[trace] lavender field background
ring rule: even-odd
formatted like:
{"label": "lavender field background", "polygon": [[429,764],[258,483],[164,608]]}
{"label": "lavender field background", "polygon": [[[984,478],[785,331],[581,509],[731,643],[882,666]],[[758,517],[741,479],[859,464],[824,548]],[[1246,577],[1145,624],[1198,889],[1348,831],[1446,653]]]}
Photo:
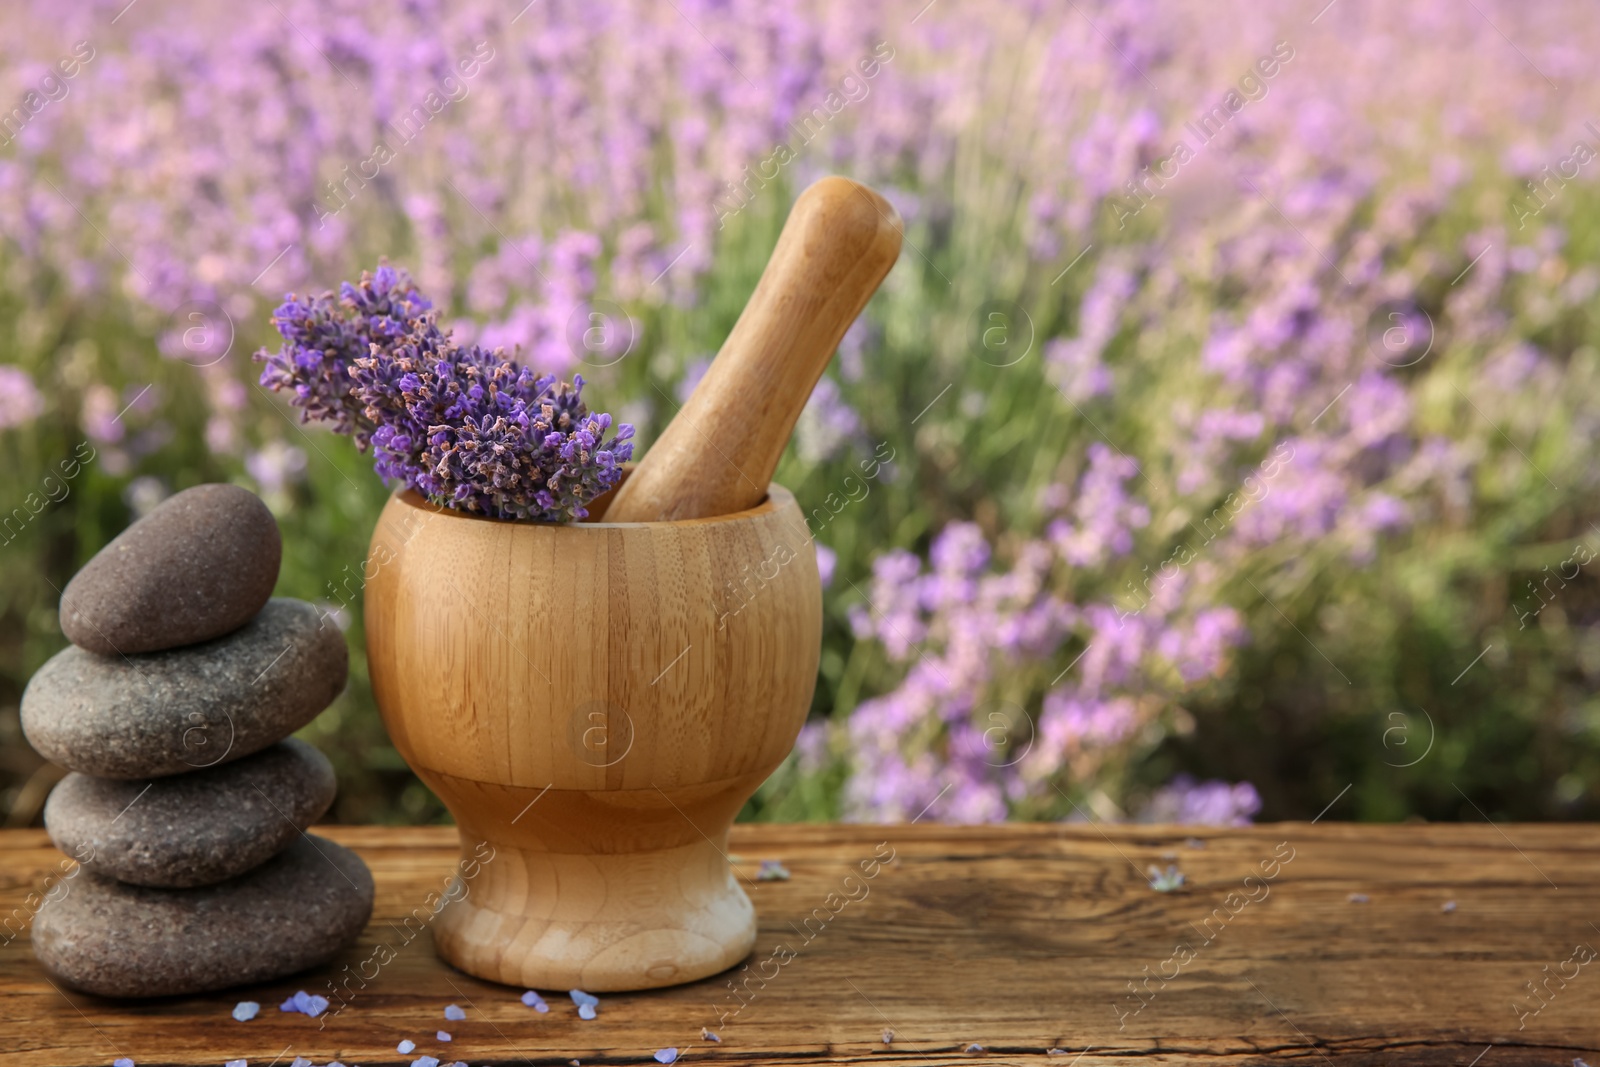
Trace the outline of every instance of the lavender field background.
{"label": "lavender field background", "polygon": [[586,378],[590,405],[636,425],[641,454],[670,419],[743,307],[795,195],[817,176],[840,172],[881,188],[907,220],[905,253],[817,388],[777,475],[809,512],[826,582],[824,647],[813,716],[794,755],[752,801],[746,819],[1127,820],[1600,818],[1600,564],[1595,440],[1600,432],[1600,93],[1593,78],[1600,10],[1575,2],[1312,0],[1274,6],[1169,0],[854,3],[270,0],[260,5],[15,0],[0,10],[0,802],[10,825],[34,825],[56,775],[22,741],[16,704],[30,673],[65,643],[54,615],[60,587],[122,525],[177,489],[227,479],[262,493],[285,531],[281,593],[338,610],[353,651],[350,689],[303,734],[336,761],[343,822],[440,820],[444,811],[387,744],[366,680],[359,606],[363,557],[385,490],[365,457],[257,384],[274,306],[389,261],[410,271],[460,339],[516,347],[540,370]]}

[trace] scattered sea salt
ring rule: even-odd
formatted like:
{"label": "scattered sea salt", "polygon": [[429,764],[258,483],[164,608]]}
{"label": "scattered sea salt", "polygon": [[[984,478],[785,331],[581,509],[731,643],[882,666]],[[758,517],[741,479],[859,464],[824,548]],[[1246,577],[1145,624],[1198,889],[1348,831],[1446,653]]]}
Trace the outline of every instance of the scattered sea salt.
{"label": "scattered sea salt", "polygon": [[249,1021],[257,1017],[260,1007],[260,1003],[249,1001],[238,1002],[233,1010],[232,1017],[236,1020],[242,1022]]}
{"label": "scattered sea salt", "polygon": [[135,1062],[130,1058],[122,1057],[113,1061],[113,1067],[135,1067]]}
{"label": "scattered sea salt", "polygon": [[449,1033],[441,1030],[436,1032],[436,1040],[443,1042],[449,1042],[453,1040],[452,1035]]}
{"label": "scattered sea salt", "polygon": [[290,1063],[289,1067],[314,1067],[312,1060],[298,1056]]}
{"label": "scattered sea salt", "polygon": [[326,998],[316,995],[307,994],[304,990],[300,990],[280,1005],[280,1011],[287,1013],[301,1013],[313,1017],[317,1017],[327,1009],[329,1002]]}
{"label": "scattered sea salt", "polygon": [[428,1055],[424,1055],[412,1061],[411,1067],[439,1067],[440,1061],[436,1058]]}
{"label": "scattered sea salt", "polygon": [[757,876],[757,881],[789,880],[791,875],[789,870],[780,860],[772,859],[761,860]]}
{"label": "scattered sea salt", "polygon": [[540,1013],[545,1013],[549,1011],[548,1006],[541,996],[536,992],[532,990],[528,990],[522,995],[521,999],[523,1004],[533,1008]]}
{"label": "scattered sea salt", "polygon": [[881,1035],[883,1044],[887,1045],[892,1043],[895,1035],[892,1029],[884,1028]]}
{"label": "scattered sea salt", "polygon": [[1149,887],[1158,892],[1170,892],[1180,888],[1185,884],[1185,876],[1180,872],[1175,864],[1169,864],[1165,871],[1156,866],[1152,866],[1148,869],[1149,879]]}
{"label": "scattered sea salt", "polygon": [[702,1028],[701,1035],[703,1040],[705,1040],[716,1043],[720,1043],[720,1036],[707,1028]]}
{"label": "scattered sea salt", "polygon": [[248,1060],[240,1059],[228,1061],[225,1065],[225,1067],[248,1067]]}
{"label": "scattered sea salt", "polygon": [[465,1019],[466,1015],[465,1011],[455,1004],[450,1004],[444,1008],[444,1015],[446,1019],[454,1021],[460,1021]]}
{"label": "scattered sea salt", "polygon": [[1450,900],[1441,905],[1441,911],[1445,913],[1452,913],[1457,910],[1457,905],[1454,900]]}
{"label": "scattered sea salt", "polygon": [[1362,893],[1350,893],[1347,898],[1348,902],[1361,904],[1368,903],[1370,899],[1369,895]]}
{"label": "scattered sea salt", "polygon": [[654,1054],[654,1059],[658,1062],[664,1064],[672,1064],[678,1057],[678,1051],[675,1047],[659,1049]]}
{"label": "scattered sea salt", "polygon": [[581,1019],[592,1020],[596,1017],[596,1010],[599,1002],[598,998],[581,990],[574,989],[569,991],[569,996],[578,1007],[578,1013]]}
{"label": "scattered sea salt", "polygon": [[411,1039],[403,1039],[397,1046],[397,1051],[402,1054],[408,1054],[416,1049],[416,1045]]}
{"label": "scattered sea salt", "polygon": [[967,1046],[965,1050],[967,1052],[981,1052],[985,1050],[980,1044],[972,1043]]}

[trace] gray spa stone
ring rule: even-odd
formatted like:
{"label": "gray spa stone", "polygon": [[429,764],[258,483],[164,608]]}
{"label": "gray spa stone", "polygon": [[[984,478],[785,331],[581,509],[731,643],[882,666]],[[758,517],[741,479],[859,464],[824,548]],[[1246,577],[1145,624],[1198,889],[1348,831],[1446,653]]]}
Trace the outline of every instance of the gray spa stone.
{"label": "gray spa stone", "polygon": [[215,766],[256,752],[300,729],[337,697],[346,682],[348,652],[342,632],[307,602],[276,597],[241,629],[204,644],[135,656],[104,656],[71,646],[48,661],[31,679],[21,699],[21,724],[31,745],[46,758],[68,769],[99,777],[130,779],[160,777]]}
{"label": "gray spa stone", "polygon": [[226,484],[205,484],[174,494],[107,544],[72,578],[61,599],[59,616],[62,633],[77,646],[106,655],[129,655],[169,649],[217,638],[246,624],[266,603],[277,580],[281,559],[281,537],[273,516],[259,498],[243,488]]}
{"label": "gray spa stone", "polygon": [[89,870],[124,882],[153,887],[186,888],[218,883],[256,867],[278,853],[326,811],[337,793],[334,771],[326,757],[309,744],[291,737],[243,759],[192,773],[149,780],[116,780],[71,773],[54,788],[44,809],[44,821],[55,846],[72,856],[88,856]]}
{"label": "gray spa stone", "polygon": [[335,843],[310,835],[298,837],[286,850],[244,875],[212,886],[195,889],[161,889],[129,885],[84,870],[61,896],[44,904],[35,917],[31,936],[34,952],[43,966],[73,988],[103,996],[134,998],[201,992],[278,978],[325,962],[358,937],[371,914],[375,885],[361,858]]}

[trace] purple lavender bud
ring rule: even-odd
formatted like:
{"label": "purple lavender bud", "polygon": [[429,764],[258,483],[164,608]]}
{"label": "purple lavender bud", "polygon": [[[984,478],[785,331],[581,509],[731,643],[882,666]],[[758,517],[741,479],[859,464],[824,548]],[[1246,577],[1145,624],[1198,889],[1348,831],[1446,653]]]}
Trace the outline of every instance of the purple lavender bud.
{"label": "purple lavender bud", "polygon": [[607,414],[591,414],[581,399],[582,376],[567,383],[524,366],[500,349],[458,345],[436,327],[429,301],[418,293],[406,273],[383,264],[356,284],[343,283],[337,302],[328,293],[302,301],[290,297],[273,319],[286,343],[278,354],[261,353],[263,386],[290,390],[306,421],[316,418],[353,437],[362,451],[372,450],[378,475],[411,487],[433,503],[497,518],[563,522],[587,517],[586,504],[621,481],[620,464],[631,458],[633,427],[620,424],[608,439],[614,420]]}

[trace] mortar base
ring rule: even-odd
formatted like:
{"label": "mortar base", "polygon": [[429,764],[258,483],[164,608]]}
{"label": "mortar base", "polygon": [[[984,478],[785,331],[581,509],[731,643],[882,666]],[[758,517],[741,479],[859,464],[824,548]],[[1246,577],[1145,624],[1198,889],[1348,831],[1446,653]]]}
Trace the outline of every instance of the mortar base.
{"label": "mortar base", "polygon": [[492,862],[484,864],[465,896],[443,908],[433,928],[439,956],[464,972],[490,981],[539,990],[631,991],[686,983],[717,973],[742,961],[755,946],[755,911],[723,854],[709,840],[657,851],[584,855],[531,851],[497,844]]}

